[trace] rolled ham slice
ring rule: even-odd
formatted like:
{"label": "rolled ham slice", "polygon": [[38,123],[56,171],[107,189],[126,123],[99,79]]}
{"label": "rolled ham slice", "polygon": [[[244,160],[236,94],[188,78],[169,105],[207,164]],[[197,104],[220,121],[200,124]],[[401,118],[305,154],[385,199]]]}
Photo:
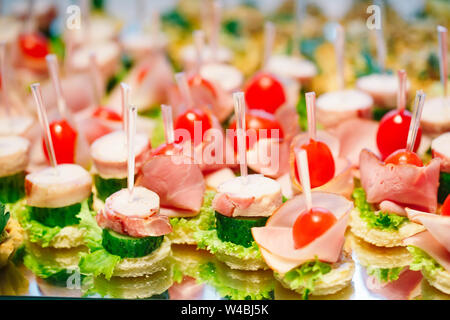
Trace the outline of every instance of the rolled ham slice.
{"label": "rolled ham slice", "polygon": [[[127,175],[127,161],[128,155],[126,145],[126,134],[122,131],[116,131],[103,136],[95,141],[91,146],[91,156],[98,174],[104,178],[125,178]],[[139,171],[142,165],[147,159],[149,155],[150,143],[146,135],[140,134],[136,134],[135,139],[135,172]]]}
{"label": "rolled ham slice", "polygon": [[157,194],[143,187],[135,187],[131,196],[127,189],[123,189],[115,193],[106,199],[104,209],[96,217],[99,226],[103,228],[107,228],[122,234],[134,237],[160,236],[170,233],[172,230],[168,217],[159,214],[159,198]]}
{"label": "rolled ham slice", "polygon": [[320,192],[312,192],[312,201],[315,207],[320,207],[328,210],[334,214],[337,220],[335,224],[319,237],[307,245],[299,249],[295,249],[294,245],[292,228],[299,214],[307,210],[306,204],[304,196],[297,196],[289,200],[280,207],[269,219],[265,227],[252,228],[252,233],[255,240],[260,248],[262,255],[268,266],[282,275],[308,261],[314,260],[317,256],[319,260],[332,263],[337,262],[340,256],[344,242],[344,235],[348,222],[349,214],[353,207],[353,203],[343,197],[338,195]]}
{"label": "rolled ham slice", "polygon": [[220,63],[209,63],[202,66],[200,73],[203,78],[223,88],[226,92],[231,93],[237,90],[242,86],[244,78],[242,72],[238,69],[231,65]]}
{"label": "rolled ham slice", "polygon": [[0,177],[4,177],[8,176],[24,171],[28,165],[29,157],[30,142],[24,138],[17,136],[7,136],[5,137],[0,137]]}
{"label": "rolled ham slice", "polygon": [[[359,78],[356,83],[356,87],[360,90],[368,94],[373,98],[375,105],[380,107],[391,108],[396,106],[396,102],[398,89],[398,79],[396,75],[392,74],[370,74],[372,75],[364,76]],[[407,85],[407,93],[410,87],[410,83],[408,80]]]}
{"label": "rolled ham slice", "polygon": [[91,193],[92,183],[92,177],[85,169],[78,165],[72,164],[62,164],[55,167],[48,167],[42,170],[31,173],[26,176],[25,183],[25,188],[27,199],[27,204],[30,206],[46,208],[56,208],[68,206],[81,202],[89,197]]}
{"label": "rolled ham slice", "polygon": [[433,135],[439,134],[450,130],[450,97],[445,98],[441,97],[426,100],[423,109],[421,119],[421,124],[422,130],[426,133]]}
{"label": "rolled ham slice", "polygon": [[282,55],[273,55],[270,59],[267,66],[267,71],[276,75],[282,78],[288,78],[296,80],[302,83],[310,81],[313,77],[317,75],[317,69],[313,62],[294,56]]}
{"label": "rolled ham slice", "polygon": [[137,185],[145,187],[159,194],[161,206],[186,210],[198,213],[202,204],[205,187],[204,179],[201,171],[198,165],[194,164],[191,158],[181,155],[173,155],[171,156],[161,155],[150,158],[142,167],[136,181]]}
{"label": "rolled ham slice", "polygon": [[343,122],[328,131],[332,135],[339,140],[339,156],[344,157],[350,160],[353,166],[359,167],[359,159],[361,151],[365,148],[370,150],[375,153],[377,153],[378,149],[376,141],[376,136],[378,129],[378,122],[371,120],[355,118],[356,119],[350,119]]}
{"label": "rolled ham slice", "polygon": [[435,212],[437,208],[437,193],[439,182],[439,174],[440,160],[434,159],[427,165],[423,167],[419,167],[412,165],[403,165],[385,164],[374,154],[370,151],[365,149],[361,152],[360,159],[360,173],[362,186],[366,192],[366,198],[369,203],[379,203],[385,200],[389,200],[404,205],[414,206],[426,209],[431,212]]}
{"label": "rolled ham slice", "polygon": [[282,203],[281,185],[276,181],[258,174],[247,175],[247,178],[241,176],[225,182],[218,187],[217,193],[213,200],[212,205],[215,211],[225,216],[232,217],[269,217]]}
{"label": "rolled ham slice", "polygon": [[[346,158],[338,157],[339,143],[337,139],[323,131],[317,131],[317,139],[322,142],[326,143],[329,147],[333,155],[335,164],[335,176],[330,181],[319,187],[312,189],[315,191],[320,191],[339,194],[345,197],[350,198],[354,186],[352,168],[350,161]],[[297,165],[295,154],[304,144],[308,143],[308,133],[303,133],[294,138],[291,144],[289,158],[290,170],[289,170],[292,183],[293,191],[297,194],[302,192],[301,182],[296,178],[295,169]]]}
{"label": "rolled ham slice", "polygon": [[342,90],[338,91],[332,91],[319,96],[316,103],[317,117],[319,123],[326,127],[333,127],[341,123],[346,120],[353,118],[367,118],[371,116],[371,111],[373,104],[373,100],[371,96],[359,90]]}
{"label": "rolled ham slice", "polygon": [[432,153],[434,158],[438,158],[441,159],[441,168],[440,170],[447,173],[450,173],[450,132],[446,132],[433,140],[431,144]]}

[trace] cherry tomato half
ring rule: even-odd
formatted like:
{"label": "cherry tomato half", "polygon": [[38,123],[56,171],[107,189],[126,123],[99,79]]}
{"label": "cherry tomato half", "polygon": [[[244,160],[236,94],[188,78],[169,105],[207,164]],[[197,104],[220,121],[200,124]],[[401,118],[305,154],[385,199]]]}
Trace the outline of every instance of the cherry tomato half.
{"label": "cherry tomato half", "polygon": [[329,211],[323,208],[315,207],[310,210],[302,213],[301,213],[296,220],[293,227],[293,237],[295,249],[298,249],[303,247],[310,243],[323,234],[337,222],[336,217]]}
{"label": "cherry tomato half", "polygon": [[448,195],[445,200],[441,209],[441,215],[446,216],[450,216],[450,195]]}
{"label": "cherry tomato half", "polygon": [[[307,154],[309,170],[311,188],[315,188],[323,185],[329,181],[334,177],[335,171],[335,165],[333,156],[329,148],[325,143],[311,139],[309,143],[300,147],[305,150],[306,150]],[[299,169],[296,165],[295,170],[296,177],[300,182],[299,173]]]}
{"label": "cherry tomato half", "polygon": [[[75,159],[75,148],[77,133],[69,124],[66,120],[58,120],[58,121],[51,122],[49,126],[55,154],[56,160],[58,164],[69,163],[74,163]],[[43,140],[43,147],[44,151],[47,161],[49,161],[49,157],[45,146],[45,142]]]}
{"label": "cherry tomato half", "polygon": [[[265,129],[267,130],[266,138],[272,138],[272,129],[278,130],[278,136],[281,141],[284,136],[283,130],[273,114],[266,112],[262,110],[251,109],[246,112],[245,117],[245,123],[247,135],[246,136],[246,144],[247,150],[251,148],[255,142],[253,138],[250,144],[250,129],[256,131],[256,140],[258,140],[262,137],[262,133],[258,130]],[[234,139],[234,149],[237,153],[238,148],[237,144],[236,125],[236,120],[229,125],[230,132]]]}
{"label": "cherry tomato half", "polygon": [[423,163],[419,156],[415,153],[409,151],[405,149],[399,149],[390,155],[386,158],[385,163],[398,164],[409,164],[421,167],[423,166]]}
{"label": "cherry tomato half", "polygon": [[[406,148],[408,133],[411,120],[411,113],[406,110],[401,111],[397,110],[392,110],[385,115],[380,122],[377,134],[377,145],[383,160],[397,150]],[[416,152],[421,142],[421,129],[419,128],[414,148]]]}
{"label": "cherry tomato half", "polygon": [[47,38],[40,33],[34,32],[30,33],[26,33],[19,35],[19,46],[21,50],[24,55],[36,59],[43,59],[49,52],[49,44]]}
{"label": "cherry tomato half", "polygon": [[190,88],[191,92],[191,93],[195,95],[195,91],[199,89],[205,89],[210,93],[213,98],[217,98],[217,94],[215,89],[212,83],[204,78],[197,74],[193,76],[188,79],[188,84]]}
{"label": "cherry tomato half", "polygon": [[151,156],[162,155],[168,155],[181,154],[182,152],[182,148],[179,144],[173,143],[169,144],[165,143],[163,143],[156,148],[151,150]]}
{"label": "cherry tomato half", "polygon": [[92,115],[97,118],[105,120],[114,121],[122,121],[122,116],[120,115],[115,111],[107,107],[100,106],[96,109],[95,109]]}
{"label": "cherry tomato half", "polygon": [[[194,136],[195,136],[195,132],[194,128],[195,126],[195,122],[199,122],[201,125],[201,139],[198,139],[198,141],[202,141],[206,131],[212,128],[212,122],[208,114],[202,110],[195,108],[191,108],[184,112],[183,114],[179,115],[175,122],[175,130],[180,129],[184,129],[189,132],[191,141],[197,141]],[[184,142],[181,137],[175,143],[180,143]]]}
{"label": "cherry tomato half", "polygon": [[246,104],[249,109],[261,109],[270,113],[274,113],[279,107],[285,103],[286,97],[283,85],[272,75],[268,73],[259,73],[252,78],[246,87],[245,94]]}

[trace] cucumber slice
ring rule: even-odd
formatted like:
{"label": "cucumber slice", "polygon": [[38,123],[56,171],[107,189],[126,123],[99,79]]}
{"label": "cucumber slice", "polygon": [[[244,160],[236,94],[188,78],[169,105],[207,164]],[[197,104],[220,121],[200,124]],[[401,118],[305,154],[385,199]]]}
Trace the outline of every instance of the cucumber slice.
{"label": "cucumber slice", "polygon": [[77,203],[72,205],[64,207],[58,208],[48,208],[30,207],[31,218],[49,227],[60,227],[62,228],[66,226],[78,224],[80,220],[77,216],[81,209],[81,203]]}
{"label": "cucumber slice", "polygon": [[102,244],[105,249],[112,254],[119,256],[122,258],[137,258],[145,256],[149,254],[155,250],[160,247],[161,243],[163,242],[164,236],[152,237],[152,236],[140,238],[135,238],[117,233],[117,232],[107,229],[103,229],[103,233]]}
{"label": "cucumber slice", "polygon": [[254,241],[250,228],[264,226],[268,218],[267,217],[247,218],[227,217],[215,211],[216,223],[217,235],[222,241],[226,241],[246,247],[251,247]]}
{"label": "cucumber slice", "polygon": [[438,194],[438,199],[439,203],[443,203],[447,197],[450,193],[450,173],[442,172],[440,174]]}
{"label": "cucumber slice", "polygon": [[94,182],[97,192],[97,197],[103,201],[104,201],[112,194],[122,189],[127,187],[127,178],[119,179],[112,178],[110,179],[105,179],[101,177],[98,175],[94,175]]}
{"label": "cucumber slice", "polygon": [[24,186],[25,176],[25,172],[20,172],[13,175],[2,177],[0,179],[0,202],[5,203],[13,203],[17,201],[25,196],[25,190]]}

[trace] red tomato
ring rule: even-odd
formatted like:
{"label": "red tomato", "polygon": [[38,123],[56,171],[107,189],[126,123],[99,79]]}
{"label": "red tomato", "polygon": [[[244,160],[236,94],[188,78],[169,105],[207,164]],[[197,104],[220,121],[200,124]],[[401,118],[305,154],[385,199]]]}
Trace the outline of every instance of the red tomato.
{"label": "red tomato", "polygon": [[[311,188],[315,188],[321,186],[329,181],[334,177],[335,171],[335,165],[333,156],[330,150],[326,144],[322,142],[311,139],[309,143],[300,147],[305,150],[306,150],[307,154],[309,170]],[[299,173],[299,169],[295,165],[295,171],[296,177],[300,182]]]}
{"label": "red tomato", "polygon": [[149,70],[149,67],[146,66],[142,67],[139,71],[137,75],[137,80],[138,84],[142,84],[142,83],[144,80]]}
{"label": "red tomato", "polygon": [[122,121],[122,116],[113,110],[107,107],[99,106],[92,114],[94,117],[106,120],[115,121]]}
{"label": "red tomato", "polygon": [[295,250],[303,247],[310,243],[323,234],[331,227],[337,222],[336,217],[329,211],[323,208],[316,207],[308,211],[301,213],[296,220],[293,227],[293,235]]}
{"label": "red tomato", "polygon": [[405,149],[399,149],[390,155],[386,158],[385,163],[400,164],[411,164],[420,167],[424,166],[423,165],[423,163],[419,156],[415,153],[409,151]]}
{"label": "red tomato", "polygon": [[272,75],[268,73],[259,73],[250,80],[246,87],[245,94],[246,103],[249,109],[261,109],[273,114],[279,107],[285,103],[286,97],[284,89],[281,83]]}
{"label": "red tomato", "polygon": [[217,94],[212,83],[199,75],[194,75],[188,79],[188,84],[191,90],[195,90],[198,88],[206,88],[213,98],[217,98]]}
{"label": "red tomato", "polygon": [[[411,120],[411,113],[406,110],[400,111],[396,110],[392,110],[385,115],[380,122],[377,134],[377,145],[383,160],[398,149],[405,149]],[[420,145],[421,137],[421,129],[419,128],[414,148],[415,152]]]}
{"label": "red tomato", "polygon": [[450,195],[448,195],[445,200],[441,209],[441,215],[446,216],[450,216]]}
{"label": "red tomato", "polygon": [[27,33],[19,35],[19,46],[24,55],[32,58],[39,59],[43,59],[49,52],[49,47],[48,40],[42,34],[35,32],[31,33]]}
{"label": "red tomato", "polygon": [[162,155],[170,155],[179,154],[182,152],[182,148],[179,144],[173,143],[169,144],[163,143],[156,148],[151,150],[151,156]]}
{"label": "red tomato", "polygon": [[[51,136],[55,153],[56,160],[58,164],[69,163],[74,163],[75,157],[75,145],[77,136],[77,132],[72,128],[66,120],[59,120],[51,123],[50,128]],[[44,140],[43,145],[45,155],[48,161],[50,156],[48,156]]]}
{"label": "red tomato", "polygon": [[[256,139],[259,140],[260,138],[260,129],[266,129],[267,133],[266,137],[271,139],[272,135],[271,129],[275,129],[278,130],[278,138],[283,139],[284,135],[283,131],[279,123],[273,114],[266,112],[262,110],[251,109],[246,112],[245,116],[245,120],[246,132],[252,129],[256,131]],[[230,124],[229,128],[234,139],[234,148],[237,153],[238,148],[237,144],[236,125],[236,120]],[[248,133],[246,137],[246,142],[247,150],[251,148],[256,141],[252,141],[252,144],[250,144],[250,138]]]}
{"label": "red tomato", "polygon": [[[184,112],[183,114],[179,115],[175,122],[175,130],[180,129],[184,129],[188,131],[190,135],[191,141],[195,141],[194,136],[195,135],[194,130],[194,122],[201,122],[201,133],[202,135],[200,141],[202,141],[206,131],[212,128],[212,122],[208,114],[202,110],[195,108],[191,108]],[[184,142],[181,137],[176,143]]]}

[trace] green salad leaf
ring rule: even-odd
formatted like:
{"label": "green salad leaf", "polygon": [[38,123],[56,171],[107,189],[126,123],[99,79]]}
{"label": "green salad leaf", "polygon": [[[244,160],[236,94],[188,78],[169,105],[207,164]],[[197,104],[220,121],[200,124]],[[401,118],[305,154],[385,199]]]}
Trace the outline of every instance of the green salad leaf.
{"label": "green salad leaf", "polygon": [[322,278],[325,274],[329,273],[332,269],[331,264],[319,261],[317,258],[313,261],[307,262],[296,268],[288,272],[284,275],[283,280],[287,282],[291,288],[295,290],[301,288],[303,291],[302,296],[304,300],[308,299],[309,294],[314,291],[315,283]]}
{"label": "green salad leaf", "polygon": [[0,203],[0,235],[2,235],[5,228],[10,217],[10,213],[8,212],[4,212],[6,211],[5,206],[3,203]]}
{"label": "green salad leaf", "polygon": [[214,197],[216,193],[213,191],[206,191],[204,195],[203,203],[198,215],[194,217],[190,218],[171,218],[170,222],[173,227],[177,227],[188,228],[196,231],[199,230],[205,230],[209,229],[213,226],[215,221],[214,216],[214,210],[211,205]]}
{"label": "green salad leaf", "polygon": [[37,276],[42,279],[46,279],[65,270],[65,269],[60,266],[48,262],[44,263],[31,254],[26,254],[24,257],[24,265],[29,269]]}
{"label": "green salad leaf", "polygon": [[411,254],[413,258],[413,260],[409,267],[412,270],[418,271],[422,270],[428,274],[432,275],[438,270],[442,270],[444,269],[440,264],[424,251],[418,247],[412,246],[408,246],[407,249]]}
{"label": "green salad leaf", "polygon": [[367,202],[365,193],[364,189],[360,188],[356,188],[353,193],[352,196],[354,200],[355,206],[360,212],[360,217],[366,222],[368,226],[372,228],[376,228],[386,230],[397,230],[404,222],[408,221],[408,218],[394,214],[383,212],[378,212],[377,214],[371,204]]}
{"label": "green salad leaf", "polygon": [[394,281],[398,279],[400,274],[403,269],[403,267],[390,268],[378,268],[368,267],[367,269],[367,273],[371,276],[375,277],[378,281],[380,283],[384,283]]}

